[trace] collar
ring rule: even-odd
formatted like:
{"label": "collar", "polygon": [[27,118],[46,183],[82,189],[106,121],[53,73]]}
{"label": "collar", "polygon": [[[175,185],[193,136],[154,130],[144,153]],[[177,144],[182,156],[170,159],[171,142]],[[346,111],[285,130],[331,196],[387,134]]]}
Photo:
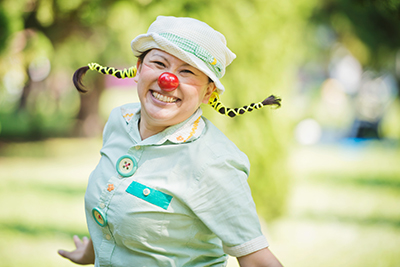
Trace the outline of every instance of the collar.
{"label": "collar", "polygon": [[151,144],[160,145],[166,142],[167,140],[171,142],[176,144],[194,141],[199,138],[205,126],[205,123],[202,117],[202,112],[201,108],[198,108],[195,113],[186,120],[178,124],[171,126],[167,128],[163,131],[142,141],[139,134],[138,125],[140,119],[141,113],[141,108],[140,104],[138,105],[126,105],[121,107],[121,113],[127,125],[131,125],[128,128],[131,134],[134,139],[138,139],[137,142],[141,142]]}

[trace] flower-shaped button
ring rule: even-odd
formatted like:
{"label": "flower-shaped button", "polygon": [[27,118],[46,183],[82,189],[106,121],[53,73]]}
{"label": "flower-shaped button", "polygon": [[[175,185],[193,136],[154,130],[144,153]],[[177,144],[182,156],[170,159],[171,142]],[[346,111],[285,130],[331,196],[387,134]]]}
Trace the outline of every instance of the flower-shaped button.
{"label": "flower-shaped button", "polygon": [[132,175],[136,171],[137,167],[137,163],[135,159],[132,156],[128,155],[124,155],[118,159],[116,166],[116,169],[119,174],[124,177],[128,177]]}
{"label": "flower-shaped button", "polygon": [[103,227],[107,225],[107,220],[106,216],[100,208],[96,207],[92,209],[92,214],[96,223]]}

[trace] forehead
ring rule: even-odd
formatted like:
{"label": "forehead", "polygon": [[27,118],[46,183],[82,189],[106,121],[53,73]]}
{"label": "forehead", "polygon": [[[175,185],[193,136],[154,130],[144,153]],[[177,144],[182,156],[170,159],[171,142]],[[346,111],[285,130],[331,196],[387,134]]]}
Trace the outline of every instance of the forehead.
{"label": "forehead", "polygon": [[159,49],[152,49],[148,54],[148,56],[152,57],[153,55],[154,57],[157,56],[163,58],[166,60],[175,62],[177,63],[189,65],[189,64],[182,60],[170,54],[169,53]]}

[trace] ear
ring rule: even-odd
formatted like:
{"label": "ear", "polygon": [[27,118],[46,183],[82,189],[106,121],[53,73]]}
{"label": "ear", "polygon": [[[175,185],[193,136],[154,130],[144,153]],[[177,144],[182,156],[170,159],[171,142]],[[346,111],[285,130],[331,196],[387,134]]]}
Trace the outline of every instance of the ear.
{"label": "ear", "polygon": [[136,66],[137,71],[135,77],[133,78],[136,83],[138,83],[139,77],[141,71],[142,63],[140,60],[138,60]]}
{"label": "ear", "polygon": [[204,97],[202,101],[202,103],[207,104],[208,104],[209,99],[211,95],[216,89],[215,83],[213,82],[209,82],[207,86],[206,92]]}

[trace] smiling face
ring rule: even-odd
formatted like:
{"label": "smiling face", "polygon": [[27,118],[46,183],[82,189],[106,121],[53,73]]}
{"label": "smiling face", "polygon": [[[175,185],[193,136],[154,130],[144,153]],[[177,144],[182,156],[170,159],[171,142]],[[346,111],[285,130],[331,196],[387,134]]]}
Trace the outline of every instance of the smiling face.
{"label": "smiling face", "polygon": [[[142,108],[141,113],[141,118],[139,126],[142,140],[161,131],[168,127],[182,122],[188,118],[197,110],[201,103],[207,103],[211,93],[215,90],[215,86],[204,73],[181,60],[163,51],[156,49],[152,49],[144,58],[143,62],[139,62],[137,67],[138,71],[135,80],[137,83],[137,89]],[[179,80],[179,85],[175,90],[167,92],[160,88],[157,82],[160,75],[165,72],[169,72],[177,76]]]}

